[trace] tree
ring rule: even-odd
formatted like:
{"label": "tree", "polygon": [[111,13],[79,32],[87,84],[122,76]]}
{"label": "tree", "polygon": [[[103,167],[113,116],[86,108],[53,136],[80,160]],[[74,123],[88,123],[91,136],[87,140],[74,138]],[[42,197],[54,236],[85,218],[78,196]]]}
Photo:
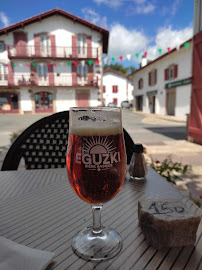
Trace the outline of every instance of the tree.
{"label": "tree", "polygon": [[112,69],[120,72],[127,75],[131,74],[132,72],[136,70],[136,68],[132,66],[127,67],[123,67],[123,65],[119,64],[115,63],[117,64],[104,65],[103,69],[105,70],[108,69]]}

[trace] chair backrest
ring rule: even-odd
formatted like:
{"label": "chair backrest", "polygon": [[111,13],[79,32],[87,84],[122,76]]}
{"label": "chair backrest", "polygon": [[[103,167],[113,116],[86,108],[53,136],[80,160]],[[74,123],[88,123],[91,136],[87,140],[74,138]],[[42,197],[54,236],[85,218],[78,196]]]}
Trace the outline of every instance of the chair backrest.
{"label": "chair backrest", "polygon": [[[11,170],[17,170],[20,162],[21,158],[24,158],[25,164],[26,169],[37,169],[58,168],[62,168],[66,167],[66,152],[68,140],[69,130],[69,111],[63,111],[41,119],[30,126],[25,130],[22,133],[14,142],[11,146],[5,158],[1,169],[2,171]],[[127,156],[127,164],[129,164],[131,157],[133,153],[133,145],[134,143],[130,136],[124,128],[124,134],[125,144]]]}

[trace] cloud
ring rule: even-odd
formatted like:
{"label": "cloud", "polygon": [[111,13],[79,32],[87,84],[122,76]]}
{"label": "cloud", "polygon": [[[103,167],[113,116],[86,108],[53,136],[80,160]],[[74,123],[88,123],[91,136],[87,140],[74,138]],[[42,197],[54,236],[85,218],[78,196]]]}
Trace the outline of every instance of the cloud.
{"label": "cloud", "polygon": [[187,27],[183,29],[178,30],[172,29],[172,26],[170,26],[166,28],[160,28],[157,33],[155,40],[155,44],[153,46],[149,46],[147,52],[148,50],[148,58],[149,60],[153,60],[159,56],[159,54],[158,49],[162,49],[162,52],[165,53],[167,52],[167,48],[170,47],[172,51],[172,49],[177,47],[182,44],[193,36],[193,31],[192,27]]}
{"label": "cloud", "polygon": [[8,18],[5,14],[4,12],[0,12],[0,21],[3,25],[3,27],[7,27],[10,23]]}
{"label": "cloud", "polygon": [[125,56],[128,54],[134,55],[148,45],[148,40],[145,35],[141,32],[136,30],[137,29],[128,29],[123,26],[123,25],[120,24],[116,24],[111,27],[109,42],[109,49],[108,56],[117,58],[120,56]]}
{"label": "cloud", "polygon": [[137,6],[134,10],[134,13],[139,14],[146,14],[151,13],[155,10],[155,6],[152,4],[147,4],[145,5],[141,5]]}
{"label": "cloud", "polygon": [[92,9],[87,8],[83,8],[82,11],[83,15],[84,13],[84,18],[89,21],[104,28],[108,28],[107,23],[107,18],[106,16],[102,17],[95,11]]}
{"label": "cloud", "polygon": [[102,4],[104,4],[110,7],[116,8],[121,6],[123,2],[123,0],[92,0],[99,5]]}
{"label": "cloud", "polygon": [[172,4],[168,7],[168,5],[163,7],[162,8],[160,11],[161,15],[166,16],[164,15],[170,14],[174,16],[178,10],[182,2],[182,0],[174,0]]}

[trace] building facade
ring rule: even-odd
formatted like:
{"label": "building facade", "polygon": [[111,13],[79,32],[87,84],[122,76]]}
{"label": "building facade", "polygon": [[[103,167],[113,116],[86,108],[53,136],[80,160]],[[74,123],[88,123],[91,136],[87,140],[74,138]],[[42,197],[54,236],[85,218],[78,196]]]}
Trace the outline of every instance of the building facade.
{"label": "building facade", "polygon": [[73,106],[97,106],[101,104],[102,74],[102,53],[107,53],[109,32],[106,30],[64,11],[60,9],[55,9],[46,12],[0,30],[0,112],[9,113],[9,112],[22,114],[29,113],[57,112],[67,110]]}
{"label": "building facade", "polygon": [[192,39],[186,42],[187,45],[182,44],[178,50],[174,49],[168,53],[165,54],[153,61],[149,63],[132,73],[132,76],[134,84],[134,108],[138,111],[142,111],[146,113],[154,113],[164,115],[174,115],[178,117],[186,119],[186,115],[190,112],[191,85],[192,77]]}
{"label": "building facade", "polygon": [[103,73],[103,101],[106,106],[111,102],[113,102],[117,105],[120,106],[122,101],[126,100],[130,102],[132,105],[133,101],[133,86],[132,82],[128,77],[128,76],[112,69],[105,69]]}

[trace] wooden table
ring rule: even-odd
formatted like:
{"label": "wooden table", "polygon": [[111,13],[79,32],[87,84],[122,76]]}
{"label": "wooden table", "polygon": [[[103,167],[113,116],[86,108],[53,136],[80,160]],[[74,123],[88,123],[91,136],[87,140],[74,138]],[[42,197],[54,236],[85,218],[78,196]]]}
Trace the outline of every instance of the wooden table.
{"label": "wooden table", "polygon": [[71,242],[73,237],[76,232],[92,223],[92,213],[89,205],[80,200],[72,190],[69,184],[65,169],[50,169],[48,170],[13,171],[0,172],[0,235],[7,238],[27,246],[54,252],[56,254],[54,263],[48,269],[95,269],[124,270],[133,269],[137,270],[142,269],[180,269],[202,269],[201,255],[202,253],[202,224],[201,222],[197,235],[197,239],[194,247],[176,248],[159,251],[148,245],[138,225],[137,206],[138,200],[145,198],[179,198],[195,212],[201,216],[201,210],[195,206],[192,202],[180,194],[168,183],[151,169],[149,169],[146,182],[138,182],[126,180],[124,185],[118,195],[112,200],[104,205],[102,216],[102,222],[104,226],[109,226],[114,228],[121,234],[123,241],[123,248],[119,255],[108,261],[98,263],[88,262],[77,257],[73,252],[71,246]]}

